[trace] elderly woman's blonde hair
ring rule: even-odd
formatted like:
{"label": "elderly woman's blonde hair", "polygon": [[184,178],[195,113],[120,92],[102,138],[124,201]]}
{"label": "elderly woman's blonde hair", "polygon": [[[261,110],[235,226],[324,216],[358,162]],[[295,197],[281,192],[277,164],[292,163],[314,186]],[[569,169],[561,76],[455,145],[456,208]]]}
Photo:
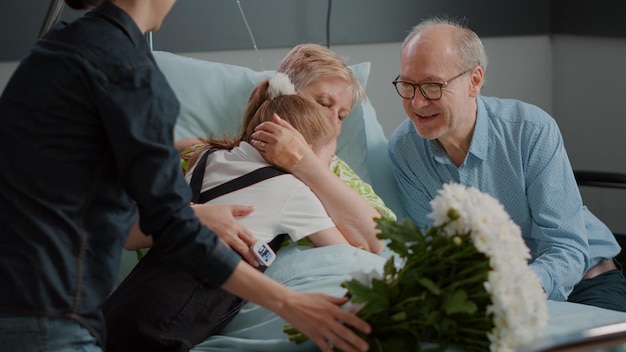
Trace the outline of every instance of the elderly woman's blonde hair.
{"label": "elderly woman's blonde hair", "polygon": [[287,74],[298,91],[308,85],[326,78],[340,78],[347,82],[352,95],[352,108],[367,97],[364,88],[347,65],[345,60],[331,50],[323,46],[316,44],[301,44],[294,47],[284,58],[278,66],[277,71]]}

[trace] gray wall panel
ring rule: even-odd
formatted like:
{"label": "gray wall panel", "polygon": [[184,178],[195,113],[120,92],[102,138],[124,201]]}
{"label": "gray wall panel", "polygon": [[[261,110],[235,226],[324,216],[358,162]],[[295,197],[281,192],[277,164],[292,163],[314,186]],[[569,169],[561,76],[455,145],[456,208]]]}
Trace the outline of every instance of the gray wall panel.
{"label": "gray wall panel", "polygon": [[552,25],[551,32],[557,34],[577,35],[626,38],[626,22],[623,17],[626,13],[626,1],[622,0],[596,0],[592,1],[574,0],[552,0]]}
{"label": "gray wall panel", "polygon": [[[394,42],[401,41],[412,26],[424,18],[436,15],[444,15],[456,18],[465,18],[469,26],[483,36],[502,36],[547,34],[550,29],[550,2],[543,0],[422,0],[256,0],[239,0],[259,48],[274,48],[289,47],[302,42],[327,43],[327,13],[330,2],[331,8],[329,27],[330,43],[336,45]],[[154,48],[175,52],[201,52],[206,51],[248,49],[252,48],[252,42],[240,13],[236,0],[178,0],[161,29],[154,36]],[[49,0],[2,0],[0,4],[0,32],[2,48],[0,52],[0,61],[15,61],[23,57],[36,40],[50,2]],[[61,19],[70,21],[83,13],[64,8]]]}
{"label": "gray wall panel", "polygon": [[[259,48],[286,48],[302,42],[326,43],[329,35],[331,45],[397,42],[402,40],[411,27],[424,18],[435,16],[446,16],[462,19],[482,37],[555,34],[585,35],[626,38],[626,22],[621,18],[626,11],[626,0],[597,0],[592,2],[577,0],[412,0],[239,0]],[[178,0],[165,22],[161,30],[154,35],[154,48],[174,52],[198,52],[224,50],[251,49],[253,45],[243,20],[236,0]],[[0,61],[16,61],[25,55],[36,40],[50,3],[50,0],[2,0],[0,4]],[[70,21],[83,13],[64,8],[61,19]],[[331,10],[327,34],[327,14],[330,3]]]}

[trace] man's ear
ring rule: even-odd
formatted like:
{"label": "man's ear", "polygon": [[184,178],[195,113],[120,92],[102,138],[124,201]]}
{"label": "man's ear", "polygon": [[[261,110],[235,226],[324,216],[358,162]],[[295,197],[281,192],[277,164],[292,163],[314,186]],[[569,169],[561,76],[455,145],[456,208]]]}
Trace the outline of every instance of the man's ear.
{"label": "man's ear", "polygon": [[471,97],[475,97],[479,95],[481,90],[484,83],[484,71],[482,67],[478,66],[477,67],[473,69],[470,73],[471,76],[470,81],[470,95]]}

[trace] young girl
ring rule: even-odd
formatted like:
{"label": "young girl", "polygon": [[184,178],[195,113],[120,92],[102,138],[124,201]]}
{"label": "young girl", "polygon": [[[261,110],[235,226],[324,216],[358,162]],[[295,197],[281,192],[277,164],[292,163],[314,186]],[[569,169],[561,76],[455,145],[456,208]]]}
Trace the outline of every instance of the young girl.
{"label": "young girl", "polygon": [[[278,73],[270,79],[262,81],[252,92],[245,113],[241,131],[235,138],[216,139],[211,137],[203,139],[204,146],[197,150],[190,158],[190,169],[186,176],[187,181],[190,181],[199,157],[211,148],[220,148],[208,155],[201,191],[206,191],[235,178],[257,169],[270,165],[256,149],[250,145],[251,135],[259,123],[266,121],[271,121],[275,113],[290,123],[299,131],[318,156],[329,163],[335,151],[336,143],[334,128],[319,106],[311,101],[296,94],[295,89],[285,74]],[[278,234],[286,233],[295,241],[307,236],[316,246],[348,243],[330,219],[318,198],[306,185],[293,175],[286,173],[214,199],[208,204],[249,204],[255,206],[255,211],[248,215],[237,219],[242,225],[251,230],[257,240],[268,242]]]}

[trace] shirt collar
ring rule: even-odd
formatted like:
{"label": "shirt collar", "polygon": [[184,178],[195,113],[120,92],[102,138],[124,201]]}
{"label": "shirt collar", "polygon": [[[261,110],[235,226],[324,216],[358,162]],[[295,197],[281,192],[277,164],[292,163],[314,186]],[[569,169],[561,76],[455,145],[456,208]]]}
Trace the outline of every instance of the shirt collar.
{"label": "shirt collar", "polygon": [[108,1],[105,1],[104,3],[96,8],[90,13],[88,15],[102,16],[122,29],[135,46],[147,46],[144,35],[131,17],[122,9]]}
{"label": "shirt collar", "polygon": [[263,163],[267,163],[267,162],[263,157],[259,151],[250,144],[248,142],[242,141],[238,146],[238,148],[243,154],[247,156],[248,160]]}

